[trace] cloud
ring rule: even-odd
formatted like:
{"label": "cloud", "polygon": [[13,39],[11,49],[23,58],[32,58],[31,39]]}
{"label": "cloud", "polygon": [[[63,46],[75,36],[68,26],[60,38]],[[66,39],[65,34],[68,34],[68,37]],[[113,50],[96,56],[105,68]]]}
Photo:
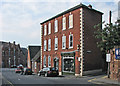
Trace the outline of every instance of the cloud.
{"label": "cloud", "polygon": [[[40,44],[40,26],[40,22],[44,22],[43,21],[52,17],[59,13],[60,13],[68,9],[77,5],[82,1],[80,0],[63,0],[59,1],[53,0],[13,0],[3,0],[3,3],[1,8],[0,9],[0,28],[2,24],[2,28],[3,30],[2,32],[3,36],[3,40],[9,41],[13,41],[14,40],[21,44],[23,46],[27,46],[30,44]],[[104,12],[103,19],[104,20],[107,22],[108,22],[108,17],[109,10],[116,10],[117,0],[113,0],[116,2],[112,3],[101,2],[94,0],[97,2],[90,2],[90,1],[86,3],[87,2],[84,2],[89,0],[85,0],[83,3],[87,5],[89,4],[89,3],[93,5],[94,8],[102,12]],[[117,14],[115,11],[112,16],[112,21],[114,22],[116,19]]]}

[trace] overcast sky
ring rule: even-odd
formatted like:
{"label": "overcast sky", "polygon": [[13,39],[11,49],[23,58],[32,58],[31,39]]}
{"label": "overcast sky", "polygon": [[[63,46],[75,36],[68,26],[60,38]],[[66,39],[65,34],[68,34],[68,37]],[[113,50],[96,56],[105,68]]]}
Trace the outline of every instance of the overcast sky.
{"label": "overcast sky", "polygon": [[40,22],[42,22],[54,16],[59,13],[63,12],[64,11],[81,3],[81,2],[86,5],[88,6],[90,4],[92,5],[94,9],[98,10],[104,13],[103,17],[103,21],[106,20],[104,21],[108,22],[109,15],[109,11],[112,10],[112,22],[115,22],[118,17],[118,0],[109,0],[109,3],[108,0],[101,0],[101,2],[99,2],[96,0],[91,0],[95,2],[88,2],[88,0],[83,0],[86,2],[82,2],[82,0],[55,0],[57,1],[53,0],[1,0],[0,3],[0,40],[2,41],[11,42],[16,41],[16,43],[19,43],[22,47],[26,47],[26,49],[28,45],[41,45],[40,34]]}

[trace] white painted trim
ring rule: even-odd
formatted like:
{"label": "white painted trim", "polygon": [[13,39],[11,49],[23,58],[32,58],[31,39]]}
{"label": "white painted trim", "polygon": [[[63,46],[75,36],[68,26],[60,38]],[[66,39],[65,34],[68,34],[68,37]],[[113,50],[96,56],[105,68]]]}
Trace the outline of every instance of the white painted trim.
{"label": "white painted trim", "polygon": [[59,72],[59,75],[62,75],[62,72]]}
{"label": "white painted trim", "polygon": [[81,13],[80,18],[81,22],[80,23],[80,32],[81,30],[80,35],[81,33],[80,38],[81,36],[80,41],[81,39],[80,44],[81,47],[79,48],[81,49],[80,52],[81,59],[80,66],[81,64],[80,68],[81,66],[80,70],[81,68],[80,72],[80,76],[84,75],[83,74],[83,54],[84,48],[83,50],[84,45],[83,47],[84,43],[84,38],[83,40],[84,36],[83,38],[84,35],[83,30],[84,32],[83,27],[84,23],[83,22],[83,17],[84,19],[83,14],[83,8],[80,9],[80,15]]}
{"label": "white painted trim", "polygon": [[41,24],[41,70],[42,68],[42,37],[43,33],[42,35],[42,29],[43,29]]}
{"label": "white painted trim", "polygon": [[75,76],[80,76],[80,74],[75,74]]}

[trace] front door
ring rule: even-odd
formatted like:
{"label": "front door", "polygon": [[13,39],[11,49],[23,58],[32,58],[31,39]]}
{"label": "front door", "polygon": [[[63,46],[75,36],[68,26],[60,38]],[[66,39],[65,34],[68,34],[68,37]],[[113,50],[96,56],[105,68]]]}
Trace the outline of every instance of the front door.
{"label": "front door", "polygon": [[59,67],[59,60],[56,56],[56,58],[54,58],[54,66],[57,70]]}

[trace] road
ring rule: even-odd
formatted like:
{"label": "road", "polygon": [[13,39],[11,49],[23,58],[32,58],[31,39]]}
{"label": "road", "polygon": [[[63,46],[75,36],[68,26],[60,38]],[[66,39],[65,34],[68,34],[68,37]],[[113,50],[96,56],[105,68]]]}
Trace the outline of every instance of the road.
{"label": "road", "polygon": [[31,85],[30,84],[34,86],[37,85],[41,85],[39,84],[43,85],[44,84],[49,85],[47,84],[52,85],[58,84],[57,85],[61,84],[65,85],[64,84],[68,85],[66,84],[75,85],[73,84],[79,85],[79,84],[83,85],[87,85],[92,86],[90,85],[94,86],[94,84],[90,82],[87,82],[90,80],[94,78],[92,77],[81,77],[77,78],[73,76],[69,76],[59,77],[60,76],[56,77],[46,77],[34,75],[24,75],[16,74],[14,70],[15,69],[9,69],[3,68],[2,71],[3,79],[2,77],[3,81],[2,79],[3,84],[10,84],[10,86],[12,86],[21,85],[19,86],[24,85],[26,86],[27,84]]}

